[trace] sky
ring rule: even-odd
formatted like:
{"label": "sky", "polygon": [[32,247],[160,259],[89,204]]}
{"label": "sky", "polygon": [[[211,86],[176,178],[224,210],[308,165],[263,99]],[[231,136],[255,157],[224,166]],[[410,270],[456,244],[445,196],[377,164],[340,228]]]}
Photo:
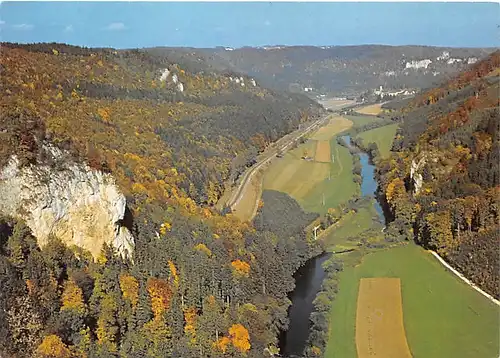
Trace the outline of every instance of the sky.
{"label": "sky", "polygon": [[500,4],[496,3],[374,3],[252,2],[221,2],[217,3],[171,2],[0,2],[0,41],[28,43],[37,42],[60,42],[89,47],[134,48],[160,46],[214,47],[219,46],[235,47],[275,45],[313,45],[317,46],[373,44],[400,45],[421,45],[463,47],[499,47]]}

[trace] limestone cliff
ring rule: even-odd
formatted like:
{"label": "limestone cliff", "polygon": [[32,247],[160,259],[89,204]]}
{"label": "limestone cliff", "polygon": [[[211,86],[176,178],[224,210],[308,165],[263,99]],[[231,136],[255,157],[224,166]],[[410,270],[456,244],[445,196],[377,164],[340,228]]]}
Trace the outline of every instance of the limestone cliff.
{"label": "limestone cliff", "polygon": [[414,158],[411,163],[410,172],[410,177],[413,181],[414,187],[414,195],[418,195],[422,187],[423,183],[423,177],[421,173],[418,171],[422,169],[426,162],[425,159],[425,155],[422,155],[420,159]]}
{"label": "limestone cliff", "polygon": [[0,213],[23,218],[41,245],[46,243],[49,235],[53,234],[69,245],[78,245],[90,251],[94,257],[98,255],[104,242],[112,245],[123,255],[130,255],[134,246],[134,240],[128,229],[120,225],[124,217],[126,206],[126,199],[117,187],[113,177],[109,174],[94,170],[86,165],[77,163],[70,158],[68,154],[46,143],[43,147],[47,158],[46,163],[21,167],[16,156],[12,156],[6,166],[0,170]]}

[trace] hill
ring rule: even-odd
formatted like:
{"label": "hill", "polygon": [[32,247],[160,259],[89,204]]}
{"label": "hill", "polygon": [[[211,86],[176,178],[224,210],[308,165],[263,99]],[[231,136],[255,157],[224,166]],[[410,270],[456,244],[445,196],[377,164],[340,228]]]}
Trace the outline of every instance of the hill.
{"label": "hill", "polygon": [[498,280],[500,265],[498,250],[500,242],[498,201],[499,189],[499,148],[499,83],[500,53],[498,51],[443,84],[420,95],[396,111],[393,119],[402,121],[392,149],[397,152],[392,157],[379,163],[379,175],[381,182],[381,195],[393,220],[387,231],[394,239],[410,237],[425,247],[436,251],[453,266],[486,291],[498,298],[500,294]]}
{"label": "hill", "polygon": [[315,95],[358,96],[368,91],[371,94],[382,85],[386,92],[397,92],[403,89],[417,90],[430,87],[494,51],[494,49],[454,48],[419,46],[398,46],[363,45],[359,46],[325,46],[321,47],[305,46],[268,46],[256,48],[248,47],[235,49],[220,47],[213,49],[171,48],[159,48],[145,50],[156,55],[177,58],[189,58],[194,67],[208,64],[212,69],[242,72],[254,78],[265,86],[271,88]]}
{"label": "hill", "polygon": [[228,214],[223,216],[212,208],[228,182],[234,180],[269,143],[322,114],[323,109],[305,96],[283,93],[263,88],[244,75],[224,75],[202,66],[194,71],[188,62],[171,61],[136,50],[90,49],[58,44],[22,45],[3,43],[0,49],[0,191],[0,322],[0,355],[22,357],[76,356],[179,357],[260,357],[277,346],[277,333],[287,325],[288,292],[293,288],[293,273],[316,248],[301,237],[292,238],[276,233],[260,231]]}

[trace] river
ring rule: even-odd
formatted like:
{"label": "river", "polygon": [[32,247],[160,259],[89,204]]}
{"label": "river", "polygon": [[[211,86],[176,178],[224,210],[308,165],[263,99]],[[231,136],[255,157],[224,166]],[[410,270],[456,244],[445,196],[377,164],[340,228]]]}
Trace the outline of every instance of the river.
{"label": "river", "polygon": [[[361,170],[362,181],[361,188],[361,192],[363,196],[368,196],[376,198],[376,193],[378,184],[375,178],[375,166],[371,162],[368,154],[364,152],[359,152],[358,155],[359,156],[362,169]],[[386,221],[385,220],[383,210],[381,206],[377,200],[375,200],[375,208],[382,222]],[[342,137],[349,147],[353,147],[351,140],[351,137],[347,135]]]}
{"label": "river", "polygon": [[330,254],[324,253],[307,261],[303,266],[298,269],[294,275],[296,287],[290,297],[292,304],[289,310],[289,318],[290,322],[288,331],[282,333],[280,339],[280,348],[281,354],[285,357],[292,357],[301,355],[305,347],[309,335],[310,327],[309,318],[313,309],[313,302],[321,287],[322,282],[325,276],[325,272],[322,265],[328,258]]}
{"label": "river", "polygon": [[[322,282],[325,276],[325,272],[322,265],[328,258],[330,254],[325,253],[307,261],[294,275],[296,287],[290,296],[292,303],[288,312],[290,322],[288,331],[282,332],[280,336],[280,350],[283,357],[301,357],[306,345],[310,329],[310,323],[309,318],[313,309],[313,302],[321,287]],[[368,154],[360,151],[359,155],[362,168],[361,173],[362,178],[361,191],[363,196],[368,196],[375,197],[378,184],[375,179],[375,167],[370,161]],[[382,208],[379,203],[375,200],[375,208],[382,222],[385,220]],[[352,147],[350,135],[342,137],[349,147]]]}

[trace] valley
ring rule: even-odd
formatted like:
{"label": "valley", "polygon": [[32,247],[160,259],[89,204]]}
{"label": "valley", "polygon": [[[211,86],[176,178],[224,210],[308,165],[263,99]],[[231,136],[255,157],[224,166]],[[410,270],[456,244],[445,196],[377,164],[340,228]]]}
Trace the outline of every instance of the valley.
{"label": "valley", "polygon": [[[398,357],[441,357],[445,356],[472,357],[476,356],[493,357],[500,343],[497,336],[499,307],[474,290],[442,266],[429,252],[410,242],[387,242],[379,216],[383,214],[379,204],[372,199],[356,206],[330,226],[323,226],[315,236],[324,246],[329,255],[310,260],[296,275],[297,287],[291,296],[292,304],[289,313],[291,327],[281,340],[281,347],[285,355],[292,357],[319,351],[316,338],[306,340],[306,331],[303,324],[305,317],[311,315],[312,325],[310,335],[318,337],[317,328],[324,333],[325,357],[367,357],[373,354]],[[322,186],[326,171],[320,172],[317,150],[331,122],[310,135],[307,141],[264,170],[264,189],[284,192],[296,200],[304,210],[325,215],[331,211],[310,204],[307,200],[315,189]],[[344,163],[346,170],[345,182],[338,182],[338,175],[333,175],[334,182],[325,188],[331,197],[325,206],[333,208],[357,195],[377,196],[377,186],[367,153],[351,154],[347,150],[345,160],[336,155],[338,165]],[[371,311],[359,307],[361,283],[370,278],[383,281],[397,278],[398,282],[395,293],[399,301],[399,326],[390,326],[396,322],[390,318],[394,305],[386,313],[382,303],[389,299],[387,288],[380,291],[380,306],[366,298]],[[368,143],[375,143],[380,150],[375,161],[390,157],[391,142],[396,136],[398,123],[358,132],[356,139],[361,139],[366,149]],[[354,125],[360,128],[381,119],[365,115],[364,117],[350,117],[349,125],[336,132],[331,131],[330,143],[344,149],[334,138]],[[351,155],[361,155],[361,186],[349,192],[348,183],[353,183]],[[368,321],[379,320],[376,330],[381,336],[371,336],[364,321],[364,313],[371,315]],[[329,278],[328,266],[344,267],[335,276]],[[319,324],[318,314],[328,315],[328,327]],[[448,339],[450,335],[464,337],[459,343]],[[319,220],[315,220],[306,230],[312,232]],[[323,287],[337,287],[334,294]],[[342,194],[335,190],[335,185],[342,187]],[[352,149],[349,138],[344,136],[344,140]],[[306,162],[304,152],[312,159]],[[467,306],[471,309],[466,313],[462,310]],[[319,281],[324,281],[321,289]]]}

